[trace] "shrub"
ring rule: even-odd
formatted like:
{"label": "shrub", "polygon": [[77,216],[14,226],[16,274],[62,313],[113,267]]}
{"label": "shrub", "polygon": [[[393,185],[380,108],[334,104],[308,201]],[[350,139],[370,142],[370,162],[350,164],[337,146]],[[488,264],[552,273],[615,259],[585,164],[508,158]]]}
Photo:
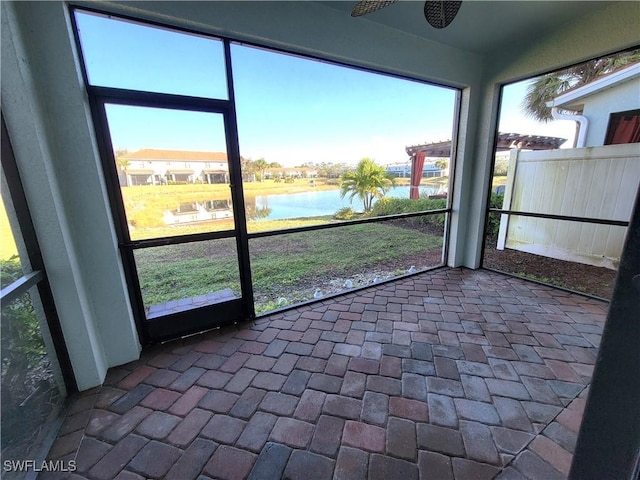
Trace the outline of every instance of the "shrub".
{"label": "shrub", "polygon": [[496,159],[494,169],[494,175],[497,176],[506,176],[508,172],[509,160],[509,158],[499,158],[501,159]]}
{"label": "shrub", "polygon": [[[29,386],[26,378],[31,370],[38,368],[46,354],[44,342],[40,333],[40,326],[29,294],[25,294],[2,307],[2,331],[1,340],[2,362],[2,381],[3,399],[5,391],[23,396]],[[19,279],[23,274],[17,255],[8,259],[0,260],[1,278],[1,286],[4,287]]]}
{"label": "shrub", "polygon": [[[486,235],[493,238],[497,237],[499,231],[500,223],[500,215],[495,213],[490,213],[488,217],[487,225],[486,230]],[[495,208],[502,209],[504,196],[503,194],[497,194],[492,192],[489,203],[489,208]]]}
{"label": "shrub", "polygon": [[350,207],[343,207],[338,210],[334,215],[334,219],[341,220],[350,220],[354,218],[355,218],[356,214]]}
{"label": "shrub", "polygon": [[[446,208],[446,199],[431,199],[423,197],[416,200],[401,198],[386,197],[379,200],[375,203],[371,212],[371,216],[384,216],[397,214],[436,210]],[[411,222],[416,222],[423,225],[433,225],[441,227],[444,223],[445,215],[442,214],[414,218]]]}

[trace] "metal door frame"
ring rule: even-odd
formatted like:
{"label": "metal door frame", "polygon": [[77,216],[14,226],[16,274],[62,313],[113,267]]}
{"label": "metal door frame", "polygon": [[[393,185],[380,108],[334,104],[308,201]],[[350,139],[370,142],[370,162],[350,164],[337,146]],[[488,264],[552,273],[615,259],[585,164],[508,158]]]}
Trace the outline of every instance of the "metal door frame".
{"label": "metal door frame", "polygon": [[[208,329],[233,324],[255,317],[248,248],[248,242],[237,129],[234,104],[231,100],[220,100],[101,87],[88,87],[91,107],[105,179],[131,302],[141,343],[147,344],[170,339]],[[207,113],[221,115],[224,123],[232,202],[234,215],[234,229],[220,232],[209,232],[152,239],[134,240],[130,237],[106,113],[106,105],[119,105]],[[235,237],[241,290],[241,298],[176,313],[148,320],[145,313],[134,255],[136,249],[182,244]],[[229,46],[225,42],[225,53],[228,54]]]}

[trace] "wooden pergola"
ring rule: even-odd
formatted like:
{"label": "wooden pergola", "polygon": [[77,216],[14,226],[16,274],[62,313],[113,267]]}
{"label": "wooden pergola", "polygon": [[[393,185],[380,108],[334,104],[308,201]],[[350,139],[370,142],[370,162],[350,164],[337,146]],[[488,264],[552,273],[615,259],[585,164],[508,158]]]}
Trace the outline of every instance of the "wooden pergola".
{"label": "wooden pergola", "polygon": [[[505,151],[513,148],[517,148],[527,150],[547,150],[559,148],[567,139],[563,138],[533,135],[524,135],[516,133],[498,133],[496,151]],[[451,140],[446,141],[415,145],[406,147],[406,153],[412,157],[419,152],[424,152],[426,157],[451,157]]]}
{"label": "wooden pergola", "polygon": [[[419,198],[419,186],[422,175],[422,171],[425,157],[441,157],[450,158],[451,154],[452,140],[436,142],[427,144],[415,145],[406,147],[406,152],[411,158],[412,163],[411,176],[410,198],[415,199]],[[567,139],[557,137],[553,137],[533,135],[524,135],[516,133],[499,133],[497,138],[496,147],[496,151],[504,151],[516,148],[527,150],[549,150],[559,148]]]}

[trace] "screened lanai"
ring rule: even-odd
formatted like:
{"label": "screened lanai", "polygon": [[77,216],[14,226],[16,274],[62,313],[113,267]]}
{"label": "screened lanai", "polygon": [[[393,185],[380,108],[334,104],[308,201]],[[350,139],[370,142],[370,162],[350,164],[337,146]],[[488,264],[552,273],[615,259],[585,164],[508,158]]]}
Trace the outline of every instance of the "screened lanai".
{"label": "screened lanai", "polygon": [[[638,274],[636,223],[630,209],[624,218],[597,218],[625,231],[627,249],[621,253],[610,303],[481,269],[488,218],[531,213],[491,205],[503,86],[637,47],[639,6],[632,2],[464,2],[451,26],[437,30],[425,22],[422,2],[398,2],[363,17],[351,17],[351,2],[2,2],[3,187],[8,231],[13,232],[21,262],[15,275],[26,283],[7,298],[12,302],[29,290],[45,350],[52,359],[60,417],[66,419],[48,458],[79,461],[81,478],[182,478],[173,468],[200,450],[206,459],[193,477],[247,478],[268,454],[281,459],[283,477],[296,478],[313,463],[326,478],[341,478],[347,465],[358,465],[365,478],[403,467],[416,478],[428,478],[429,471],[462,478],[528,473],[549,464],[549,475],[599,478],[606,464],[590,460],[606,453],[608,466],[625,477],[637,470],[638,430],[627,406],[637,400],[633,276]],[[429,161],[446,160],[447,178],[420,183],[420,208],[399,209],[409,197],[409,183],[383,187],[401,189],[368,205],[356,193],[354,201],[321,211],[319,198],[332,192],[346,202],[354,189],[339,195],[345,176],[367,157],[377,166],[409,161],[405,146],[434,144],[450,137],[451,143]],[[180,152],[180,164],[130,164],[144,148]],[[293,195],[314,193],[313,199],[286,212],[267,187]],[[496,452],[476,450],[472,429],[488,437]],[[269,178],[268,169],[299,168],[296,178]],[[352,150],[356,123],[367,134],[361,148]],[[217,166],[183,152],[216,153]],[[155,469],[144,458],[166,454],[167,464]],[[207,171],[225,171],[223,184],[206,181]],[[126,449],[118,471],[101,468]],[[283,108],[291,97],[307,101],[298,109]],[[139,179],[145,171],[155,179],[122,184],[127,175]],[[602,437],[617,438],[617,451],[608,451]],[[237,459],[245,470],[227,471],[229,459]],[[193,134],[186,144],[175,140],[183,130]],[[361,444],[358,438],[368,431],[374,444]],[[575,214],[570,221],[594,220],[589,214]],[[141,65],[154,75],[133,75]],[[299,142],[309,131],[317,143]],[[265,436],[250,446],[249,435]],[[328,445],[334,433],[342,443]]]}

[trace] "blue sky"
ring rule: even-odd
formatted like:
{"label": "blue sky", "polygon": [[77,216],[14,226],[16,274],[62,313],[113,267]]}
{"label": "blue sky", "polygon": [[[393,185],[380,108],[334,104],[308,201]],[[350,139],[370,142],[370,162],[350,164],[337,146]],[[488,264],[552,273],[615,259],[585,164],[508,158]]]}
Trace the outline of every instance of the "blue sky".
{"label": "blue sky", "polygon": [[539,122],[531,119],[524,115],[521,105],[526,92],[527,86],[532,80],[526,80],[505,86],[503,90],[501,112],[499,123],[499,131],[506,133],[516,133],[559,137],[568,139],[560,148],[571,148],[573,144],[573,139],[575,135],[575,122],[563,120],[553,121],[546,123]]}
{"label": "blue sky", "polygon": [[[406,161],[404,148],[408,145],[451,139],[455,99],[455,90],[332,65],[236,44],[231,46],[241,155],[254,159],[261,158],[286,165],[297,165],[307,161],[356,163],[362,157],[370,157],[383,164]],[[91,84],[224,99],[227,98],[222,43],[212,39],[117,21],[89,14],[78,14],[78,23]],[[133,151],[144,148],[220,151],[225,149],[223,123],[219,115],[113,106],[107,109],[114,147]],[[557,123],[566,123],[570,134],[574,128],[572,122],[555,122],[547,126],[524,118],[519,105],[524,89],[521,84],[506,88],[500,127],[501,131],[568,137],[560,132]]]}

